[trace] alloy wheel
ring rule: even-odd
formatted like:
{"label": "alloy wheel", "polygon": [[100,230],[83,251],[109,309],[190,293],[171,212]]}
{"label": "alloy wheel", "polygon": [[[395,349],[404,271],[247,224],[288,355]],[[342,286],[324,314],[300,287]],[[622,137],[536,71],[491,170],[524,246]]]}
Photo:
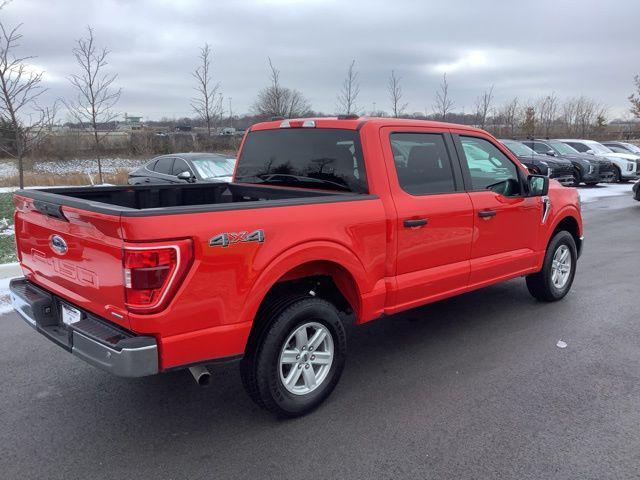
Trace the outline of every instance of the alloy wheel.
{"label": "alloy wheel", "polygon": [[561,244],[554,254],[551,271],[551,280],[555,288],[562,290],[566,285],[569,279],[571,273],[572,261],[570,251],[567,245]]}
{"label": "alloy wheel", "polygon": [[308,322],[298,327],[288,336],[281,350],[278,365],[280,379],[286,390],[295,395],[305,395],[315,390],[326,380],[334,359],[334,344],[332,336],[328,328],[319,322]]}

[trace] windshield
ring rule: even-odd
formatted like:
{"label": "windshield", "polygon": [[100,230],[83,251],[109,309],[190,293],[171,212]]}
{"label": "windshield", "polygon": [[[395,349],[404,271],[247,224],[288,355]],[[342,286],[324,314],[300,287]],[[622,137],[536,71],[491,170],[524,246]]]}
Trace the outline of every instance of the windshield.
{"label": "windshield", "polygon": [[630,153],[628,150],[622,147],[614,145],[607,145],[607,148],[616,153]]}
{"label": "windshield", "polygon": [[636,145],[628,143],[623,143],[624,147],[625,147],[630,151],[634,153],[640,153],[640,147],[639,147]]}
{"label": "windshield", "polygon": [[256,131],[249,133],[244,143],[238,163],[235,180],[239,182],[281,185],[363,193],[367,192],[366,174],[361,150],[359,133],[353,130],[302,128],[282,128],[284,129]]}
{"label": "windshield", "polygon": [[573,155],[580,153],[572,147],[562,142],[553,140],[544,141],[549,145],[558,153],[562,155]]}
{"label": "windshield", "polygon": [[235,159],[231,158],[230,159],[206,158],[201,158],[197,159],[193,159],[192,162],[199,175],[204,179],[218,178],[232,176],[235,164]]}
{"label": "windshield", "polygon": [[535,151],[520,142],[508,140],[500,140],[514,155],[519,156],[531,156],[536,155]]}
{"label": "windshield", "polygon": [[585,143],[594,153],[605,154],[612,153],[612,150],[597,142],[588,142],[590,143]]}

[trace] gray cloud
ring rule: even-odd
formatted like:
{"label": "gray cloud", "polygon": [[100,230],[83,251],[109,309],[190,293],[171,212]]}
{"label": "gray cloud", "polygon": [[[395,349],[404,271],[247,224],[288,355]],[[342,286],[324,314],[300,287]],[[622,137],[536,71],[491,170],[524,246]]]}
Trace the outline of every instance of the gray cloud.
{"label": "gray cloud", "polygon": [[151,118],[189,116],[193,83],[189,73],[195,66],[198,47],[209,41],[215,51],[215,71],[226,97],[232,97],[234,112],[246,112],[267,79],[267,59],[269,55],[281,71],[283,84],[302,90],[317,111],[334,112],[337,91],[350,60],[356,58],[361,81],[360,106],[369,110],[375,101],[378,108],[389,109],[385,83],[392,68],[401,76],[409,112],[430,110],[441,74],[447,70],[452,94],[458,109],[469,111],[480,93],[494,83],[497,103],[515,96],[526,99],[555,91],[561,98],[585,93],[610,106],[611,115],[625,115],[633,75],[639,73],[637,40],[639,1],[504,1],[478,2],[456,1],[402,1],[254,0],[250,1],[142,0],[65,0],[59,3],[41,0],[15,0],[0,13],[9,24],[23,23],[22,53],[38,56],[33,63],[47,71],[48,99],[72,95],[66,78],[75,68],[70,50],[87,25],[93,25],[98,42],[111,50],[110,67],[119,74],[118,84],[124,89],[118,110]]}

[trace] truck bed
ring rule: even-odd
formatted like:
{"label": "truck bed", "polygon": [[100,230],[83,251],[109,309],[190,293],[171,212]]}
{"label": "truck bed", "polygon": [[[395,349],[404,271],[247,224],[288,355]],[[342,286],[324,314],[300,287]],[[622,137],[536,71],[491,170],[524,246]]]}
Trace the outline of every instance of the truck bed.
{"label": "truck bed", "polygon": [[61,206],[67,206],[100,213],[124,216],[146,216],[257,208],[272,206],[284,206],[335,202],[366,198],[371,196],[360,194],[246,184],[224,183],[209,183],[203,184],[147,185],[49,188],[21,190],[16,191],[16,195],[33,199],[36,209],[51,216],[61,216]]}

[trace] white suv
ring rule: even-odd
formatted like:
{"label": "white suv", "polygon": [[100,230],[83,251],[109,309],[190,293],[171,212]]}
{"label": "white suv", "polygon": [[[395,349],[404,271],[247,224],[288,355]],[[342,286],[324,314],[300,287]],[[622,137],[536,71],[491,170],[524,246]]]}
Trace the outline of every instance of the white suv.
{"label": "white suv", "polygon": [[580,152],[605,157],[613,162],[615,174],[614,181],[620,182],[624,180],[634,180],[640,178],[640,155],[629,153],[621,153],[615,152],[598,142],[592,140],[576,139],[557,139],[560,141],[572,147]]}

